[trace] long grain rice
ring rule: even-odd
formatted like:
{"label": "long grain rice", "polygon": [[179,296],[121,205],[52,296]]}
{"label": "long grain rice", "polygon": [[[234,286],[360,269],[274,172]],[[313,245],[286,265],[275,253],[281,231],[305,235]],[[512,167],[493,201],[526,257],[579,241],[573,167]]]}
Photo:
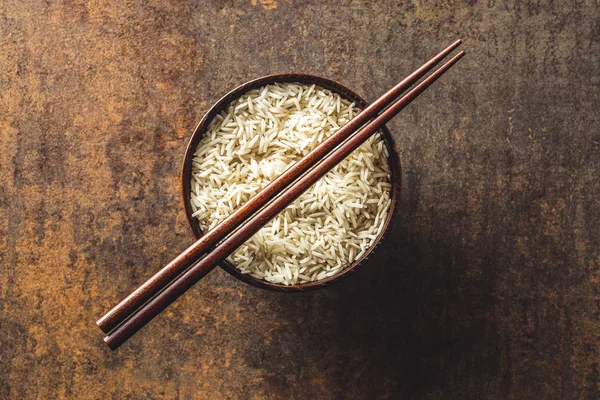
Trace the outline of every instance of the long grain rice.
{"label": "long grain rice", "polygon": [[[332,91],[313,85],[309,86],[296,83],[279,83],[252,90],[230,104],[228,108],[215,117],[197,148],[193,158],[191,205],[203,231],[210,230],[292,164],[305,155],[319,143],[349,121],[360,111],[356,106]],[[231,255],[227,260],[245,274],[274,283],[290,285],[323,279],[337,274],[364,254],[372,245],[383,228],[391,204],[390,193],[391,187],[387,148],[380,135],[375,134]]]}

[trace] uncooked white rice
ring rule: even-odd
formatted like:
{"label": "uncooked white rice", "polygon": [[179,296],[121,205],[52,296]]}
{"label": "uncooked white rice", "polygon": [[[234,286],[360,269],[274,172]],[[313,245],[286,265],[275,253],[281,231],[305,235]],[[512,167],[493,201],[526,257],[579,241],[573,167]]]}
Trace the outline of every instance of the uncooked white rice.
{"label": "uncooked white rice", "polygon": [[[295,83],[269,85],[247,92],[213,120],[193,155],[191,206],[204,232],[211,229],[270,182],[274,178],[355,116],[359,110],[355,105],[327,89]],[[373,136],[232,254],[227,260],[243,273],[271,282],[290,285],[323,279],[337,274],[364,254],[382,230],[391,204],[390,194],[391,186],[387,147],[378,133]]]}

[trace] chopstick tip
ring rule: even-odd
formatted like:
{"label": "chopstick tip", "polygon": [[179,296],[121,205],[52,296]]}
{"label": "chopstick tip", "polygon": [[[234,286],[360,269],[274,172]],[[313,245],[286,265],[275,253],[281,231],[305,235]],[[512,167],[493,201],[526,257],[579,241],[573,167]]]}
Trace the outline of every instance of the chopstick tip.
{"label": "chopstick tip", "polygon": [[462,39],[458,39],[449,46],[442,52],[445,53],[446,55],[448,54],[462,44]]}

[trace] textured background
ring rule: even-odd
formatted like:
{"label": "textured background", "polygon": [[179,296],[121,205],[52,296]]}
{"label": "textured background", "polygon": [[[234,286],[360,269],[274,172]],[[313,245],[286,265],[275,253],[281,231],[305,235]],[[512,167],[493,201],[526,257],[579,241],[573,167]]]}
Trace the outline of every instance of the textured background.
{"label": "textured background", "polygon": [[[484,0],[430,2],[312,1],[45,1],[0,0],[0,398],[74,398],[291,399],[456,398],[461,399],[598,398],[600,359],[600,16],[598,0],[561,2]],[[246,286],[218,269],[115,353],[105,347],[94,320],[193,241],[180,201],[179,165],[192,129],[213,102],[236,85],[267,73],[300,71],[336,79],[371,100],[458,37],[464,39],[465,59],[389,125],[396,139],[403,168],[401,214],[393,235],[369,267],[329,289],[298,295],[272,293]]]}

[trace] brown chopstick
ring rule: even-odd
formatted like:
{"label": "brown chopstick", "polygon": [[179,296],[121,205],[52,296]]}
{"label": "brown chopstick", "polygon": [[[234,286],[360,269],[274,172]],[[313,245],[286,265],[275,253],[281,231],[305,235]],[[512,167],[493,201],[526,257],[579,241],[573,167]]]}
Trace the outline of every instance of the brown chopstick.
{"label": "brown chopstick", "polygon": [[187,269],[212,247],[227,236],[250,216],[256,212],[297,179],[359,128],[378,114],[395,99],[461,44],[462,40],[457,40],[419,68],[367,107],[354,118],[301,159],[286,170],[247,202],[241,206],[218,225],[204,235],[177,257],[154,275],[96,322],[103,332],[108,333],[126,319],[141,306]]}
{"label": "brown chopstick", "polygon": [[363,128],[355,133],[304,175],[283,191],[270,203],[250,218],[197,263],[178,277],[174,281],[146,303],[112,332],[104,338],[105,343],[112,349],[116,349],[186,291],[224,259],[291,203],[331,169],[345,158],[386,123],[409,104],[461,58],[466,54],[463,50],[389,107]]}

